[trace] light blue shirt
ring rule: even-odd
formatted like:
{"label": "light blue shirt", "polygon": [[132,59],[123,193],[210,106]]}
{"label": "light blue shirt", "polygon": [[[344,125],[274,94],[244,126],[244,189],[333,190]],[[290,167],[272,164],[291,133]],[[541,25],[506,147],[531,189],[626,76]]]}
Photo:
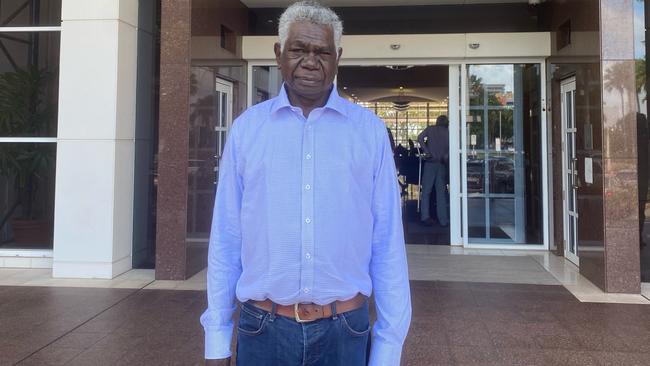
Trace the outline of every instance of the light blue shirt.
{"label": "light blue shirt", "polygon": [[208,308],[200,319],[205,329],[205,358],[210,359],[229,358],[236,298],[240,301],[269,299],[283,305],[305,302],[327,304],[337,300],[347,300],[359,293],[369,296],[374,293],[377,318],[372,330],[370,366],[397,366],[411,319],[411,305],[399,191],[393,156],[385,125],[374,113],[340,97],[334,87],[325,106],[313,110],[306,119],[301,110],[291,105],[283,86],[277,97],[249,108],[233,124],[221,159],[208,256]]}

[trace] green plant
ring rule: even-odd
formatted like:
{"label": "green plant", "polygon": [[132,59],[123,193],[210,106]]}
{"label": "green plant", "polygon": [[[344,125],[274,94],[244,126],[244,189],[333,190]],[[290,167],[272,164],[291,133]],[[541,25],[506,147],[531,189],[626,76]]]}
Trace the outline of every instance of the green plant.
{"label": "green plant", "polygon": [[[0,134],[4,137],[29,136],[47,136],[48,128],[53,117],[53,109],[47,95],[48,82],[53,78],[51,72],[33,67],[0,74]],[[14,202],[4,216],[0,225],[4,225],[8,219],[20,205],[22,211],[19,218],[34,219],[34,201],[38,186],[38,182],[43,178],[40,174],[48,168],[53,160],[53,149],[42,144],[30,143],[1,143],[0,148],[0,175],[9,182],[13,180],[16,193]]]}

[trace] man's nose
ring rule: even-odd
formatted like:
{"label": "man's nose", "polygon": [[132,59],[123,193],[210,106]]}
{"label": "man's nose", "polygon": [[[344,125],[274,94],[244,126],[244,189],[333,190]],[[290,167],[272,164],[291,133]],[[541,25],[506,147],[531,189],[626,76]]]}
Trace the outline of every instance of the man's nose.
{"label": "man's nose", "polygon": [[316,69],[320,66],[319,65],[316,54],[313,52],[309,52],[305,57],[303,60],[302,65],[303,67],[311,69]]}

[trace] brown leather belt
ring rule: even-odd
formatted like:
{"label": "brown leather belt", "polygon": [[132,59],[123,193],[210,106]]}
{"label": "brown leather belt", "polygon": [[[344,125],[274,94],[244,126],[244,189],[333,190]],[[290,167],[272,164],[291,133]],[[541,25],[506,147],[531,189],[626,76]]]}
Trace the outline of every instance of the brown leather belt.
{"label": "brown leather belt", "polygon": [[[333,313],[332,310],[332,303],[324,305],[319,305],[312,303],[299,303],[301,304],[286,305],[276,304],[276,314],[287,317],[293,318],[298,322],[308,322],[323,318],[331,317]],[[368,298],[364,295],[360,293],[348,300],[342,301],[336,301],[336,313],[338,314],[354,310],[360,308]],[[262,301],[249,301],[250,304],[268,312],[272,311],[273,302],[269,299]]]}

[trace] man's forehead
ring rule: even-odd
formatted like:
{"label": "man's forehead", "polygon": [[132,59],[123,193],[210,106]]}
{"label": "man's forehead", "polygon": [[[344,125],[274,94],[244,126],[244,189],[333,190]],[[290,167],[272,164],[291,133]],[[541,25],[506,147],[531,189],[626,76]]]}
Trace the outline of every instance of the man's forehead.
{"label": "man's forehead", "polygon": [[327,44],[329,43],[334,44],[334,36],[331,26],[307,22],[298,22],[291,24],[288,37],[288,42],[315,43]]}

